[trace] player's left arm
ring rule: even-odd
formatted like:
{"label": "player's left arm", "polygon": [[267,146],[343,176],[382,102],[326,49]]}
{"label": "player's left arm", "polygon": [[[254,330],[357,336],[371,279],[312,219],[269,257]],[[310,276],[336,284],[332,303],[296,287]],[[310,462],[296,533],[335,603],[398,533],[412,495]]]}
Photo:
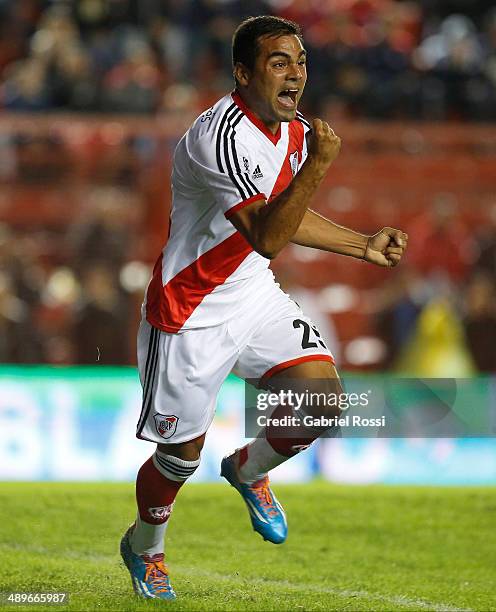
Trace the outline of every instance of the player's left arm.
{"label": "player's left arm", "polygon": [[385,227],[377,233],[371,236],[363,234],[339,225],[313,211],[308,209],[291,241],[296,244],[362,259],[380,266],[389,267],[396,266],[400,261],[407,246],[408,236],[400,230],[389,227]]}

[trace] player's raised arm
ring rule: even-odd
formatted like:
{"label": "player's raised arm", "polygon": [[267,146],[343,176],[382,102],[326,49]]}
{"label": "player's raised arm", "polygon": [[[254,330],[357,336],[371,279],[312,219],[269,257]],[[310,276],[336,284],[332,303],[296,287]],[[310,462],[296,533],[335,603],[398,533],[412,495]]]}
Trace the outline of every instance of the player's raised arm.
{"label": "player's raised arm", "polygon": [[268,205],[262,201],[255,202],[232,215],[230,219],[233,224],[244,236],[257,252],[270,259],[274,258],[287,243],[292,239],[300,224],[307,210],[312,198],[330,166],[339,153],[341,141],[326,122],[319,119],[313,119],[313,133],[310,143],[308,156],[300,171],[287,188]]}
{"label": "player's raised arm", "polygon": [[339,225],[311,210],[307,210],[297,231],[291,241],[300,245],[354,257],[384,267],[394,267],[400,262],[408,241],[408,236],[400,230],[389,227],[384,228],[372,236],[362,234],[345,227]]}

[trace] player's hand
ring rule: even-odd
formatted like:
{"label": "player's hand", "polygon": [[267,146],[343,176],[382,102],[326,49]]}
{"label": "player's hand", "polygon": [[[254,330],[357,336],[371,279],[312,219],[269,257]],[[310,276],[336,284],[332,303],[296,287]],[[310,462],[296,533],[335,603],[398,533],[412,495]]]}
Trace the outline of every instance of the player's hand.
{"label": "player's hand", "polygon": [[394,267],[399,263],[407,246],[408,236],[400,230],[388,227],[385,227],[379,232],[369,238],[363,259],[374,264],[385,267]]}
{"label": "player's hand", "polygon": [[313,161],[318,163],[325,172],[339,154],[341,144],[341,140],[334,132],[327,122],[317,118],[313,120],[313,128],[309,143],[308,152],[308,157]]}

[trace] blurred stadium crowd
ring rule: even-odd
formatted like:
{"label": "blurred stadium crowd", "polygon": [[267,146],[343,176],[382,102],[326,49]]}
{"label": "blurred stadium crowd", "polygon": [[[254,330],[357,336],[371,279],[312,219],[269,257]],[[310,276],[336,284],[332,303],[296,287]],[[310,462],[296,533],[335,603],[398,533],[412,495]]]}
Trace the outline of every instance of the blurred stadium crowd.
{"label": "blurred stadium crowd", "polygon": [[378,118],[402,118],[490,120],[496,119],[496,10],[492,2],[471,1],[313,0],[83,0],[74,1],[0,0],[0,107],[18,111],[43,111],[57,109],[85,112],[153,113],[183,104],[201,110],[231,87],[230,46],[233,30],[243,17],[271,12],[297,21],[302,25],[309,54],[309,82],[304,104],[308,112]]}
{"label": "blurred stadium crowd", "polygon": [[[330,179],[319,194],[317,209],[339,222],[369,233],[386,224],[400,226],[411,234],[407,261],[388,275],[362,264],[291,246],[273,264],[279,280],[317,322],[346,369],[390,369],[422,375],[468,376],[479,371],[496,373],[496,130],[488,122],[496,119],[496,11],[486,2],[396,2],[392,0],[238,0],[81,0],[77,2],[0,1],[0,246],[0,363],[135,364],[135,334],[143,291],[167,230],[171,152],[190,119],[231,88],[230,39],[234,28],[244,16],[272,12],[301,22],[310,56],[306,112],[330,118],[344,132],[346,144]],[[418,119],[462,125],[455,135],[425,131]],[[367,132],[370,118],[379,123]]]}

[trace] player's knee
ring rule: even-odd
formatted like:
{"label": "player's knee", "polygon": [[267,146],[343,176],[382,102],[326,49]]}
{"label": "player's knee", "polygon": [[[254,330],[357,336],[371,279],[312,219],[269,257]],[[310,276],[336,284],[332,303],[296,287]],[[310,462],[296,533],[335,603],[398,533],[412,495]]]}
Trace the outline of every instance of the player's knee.
{"label": "player's knee", "polygon": [[199,458],[205,441],[205,434],[204,434],[194,439],[186,442],[175,444],[157,444],[157,449],[162,453],[174,456],[187,461],[193,461]]}

